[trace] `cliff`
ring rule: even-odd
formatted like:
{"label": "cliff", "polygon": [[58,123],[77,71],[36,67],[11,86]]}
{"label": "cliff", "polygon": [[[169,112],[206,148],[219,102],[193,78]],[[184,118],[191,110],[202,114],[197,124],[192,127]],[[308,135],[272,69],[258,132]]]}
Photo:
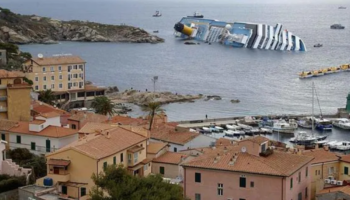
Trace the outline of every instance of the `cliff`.
{"label": "cliff", "polygon": [[110,25],[84,21],[65,21],[57,20],[45,17],[23,15],[12,13],[9,9],[0,8],[0,42],[6,42],[18,44],[39,43],[48,44],[53,43],[57,43],[57,41],[75,41],[98,42],[120,42],[143,43],[157,43],[164,42],[164,39],[158,37],[150,34],[142,29],[130,26],[122,25]]}

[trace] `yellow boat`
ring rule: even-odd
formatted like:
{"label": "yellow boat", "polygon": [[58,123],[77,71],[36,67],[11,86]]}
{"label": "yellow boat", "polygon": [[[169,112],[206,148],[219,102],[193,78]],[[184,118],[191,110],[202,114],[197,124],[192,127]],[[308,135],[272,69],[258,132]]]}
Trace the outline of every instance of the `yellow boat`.
{"label": "yellow boat", "polygon": [[325,74],[321,71],[323,70],[316,70],[312,72],[312,75],[316,77],[318,76],[322,76]]}
{"label": "yellow boat", "polygon": [[304,72],[299,73],[299,77],[300,79],[313,77],[313,74],[310,72],[306,72],[302,71]]}
{"label": "yellow boat", "polygon": [[347,64],[343,65],[342,64],[341,69],[344,71],[350,71],[350,66]]}

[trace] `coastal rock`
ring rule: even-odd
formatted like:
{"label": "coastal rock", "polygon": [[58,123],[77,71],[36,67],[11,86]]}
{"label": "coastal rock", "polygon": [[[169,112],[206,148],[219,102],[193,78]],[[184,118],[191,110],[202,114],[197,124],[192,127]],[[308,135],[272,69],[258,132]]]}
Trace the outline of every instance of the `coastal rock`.
{"label": "coastal rock", "polygon": [[[152,44],[164,42],[164,39],[157,37],[159,36],[152,35],[142,29],[125,25],[110,25],[91,22],[74,20],[70,21],[64,21],[33,15],[29,16],[25,15],[20,15],[10,12],[0,12],[0,40],[4,42],[16,43],[17,44],[37,43],[50,44],[59,41],[74,41],[97,42],[120,42],[143,43],[152,43]],[[1,7],[0,11],[4,10]]]}
{"label": "coastal rock", "polygon": [[239,103],[241,101],[238,99],[233,99],[232,98],[231,103]]}

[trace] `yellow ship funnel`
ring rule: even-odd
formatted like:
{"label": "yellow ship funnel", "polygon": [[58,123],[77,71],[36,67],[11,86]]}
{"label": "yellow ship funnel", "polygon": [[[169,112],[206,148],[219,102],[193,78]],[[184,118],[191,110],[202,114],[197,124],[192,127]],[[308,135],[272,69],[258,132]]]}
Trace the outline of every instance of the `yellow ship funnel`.
{"label": "yellow ship funnel", "polygon": [[174,29],[178,32],[180,32],[185,35],[190,36],[192,35],[193,31],[193,29],[192,28],[185,25],[179,22],[176,25],[175,23]]}

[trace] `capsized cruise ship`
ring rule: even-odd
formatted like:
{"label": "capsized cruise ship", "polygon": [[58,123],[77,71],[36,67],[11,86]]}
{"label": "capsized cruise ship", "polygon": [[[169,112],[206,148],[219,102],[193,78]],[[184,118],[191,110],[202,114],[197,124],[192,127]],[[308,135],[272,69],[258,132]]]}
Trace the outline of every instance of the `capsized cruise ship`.
{"label": "capsized cruise ship", "polygon": [[201,19],[189,17],[183,17],[180,22],[176,23],[174,27],[175,31],[175,36],[185,39],[192,39],[212,43],[220,43],[229,46],[271,50],[294,51],[306,51],[306,47],[302,39],[285,29],[280,23],[274,26],[263,24],[236,22],[230,23],[222,21],[207,19]]}

